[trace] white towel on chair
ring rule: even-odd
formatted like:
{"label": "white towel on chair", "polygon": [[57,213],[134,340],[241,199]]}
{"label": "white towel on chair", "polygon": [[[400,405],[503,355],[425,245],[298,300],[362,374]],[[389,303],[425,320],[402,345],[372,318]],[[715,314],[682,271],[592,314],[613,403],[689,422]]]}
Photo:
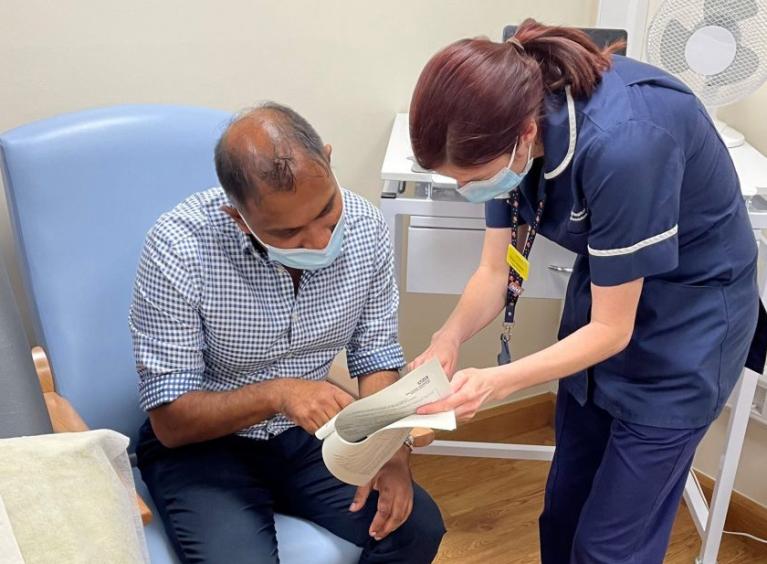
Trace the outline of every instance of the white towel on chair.
{"label": "white towel on chair", "polygon": [[0,498],[0,554],[3,564],[25,564],[23,559],[12,529],[11,524],[1,497]]}
{"label": "white towel on chair", "polygon": [[[145,539],[135,499],[135,491],[127,452],[128,438],[114,431],[96,430],[78,433],[65,433],[0,440],[0,494],[18,549],[25,564],[97,563],[132,564],[149,562]],[[2,521],[0,517],[0,548],[3,542]]]}

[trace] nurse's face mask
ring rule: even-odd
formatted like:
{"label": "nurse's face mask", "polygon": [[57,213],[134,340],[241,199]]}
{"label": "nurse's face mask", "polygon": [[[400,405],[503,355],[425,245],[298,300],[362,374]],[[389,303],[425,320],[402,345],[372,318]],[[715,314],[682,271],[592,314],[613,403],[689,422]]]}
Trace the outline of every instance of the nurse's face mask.
{"label": "nurse's face mask", "polygon": [[526,164],[522,172],[518,173],[510,169],[514,161],[518,144],[518,139],[514,146],[511,157],[508,164],[489,179],[471,181],[458,188],[458,192],[468,201],[474,203],[482,203],[507,194],[519,185],[528,173],[532,165],[532,142],[528,147],[528,155]]}
{"label": "nurse's face mask", "polygon": [[338,221],[333,229],[331,236],[326,246],[322,249],[290,248],[292,249],[274,247],[263,242],[247,222],[243,213],[240,211],[240,216],[250,233],[266,250],[269,258],[287,267],[302,270],[317,270],[331,265],[341,253],[345,228],[345,207],[343,201],[343,194],[339,192],[337,196],[341,198],[342,209]]}

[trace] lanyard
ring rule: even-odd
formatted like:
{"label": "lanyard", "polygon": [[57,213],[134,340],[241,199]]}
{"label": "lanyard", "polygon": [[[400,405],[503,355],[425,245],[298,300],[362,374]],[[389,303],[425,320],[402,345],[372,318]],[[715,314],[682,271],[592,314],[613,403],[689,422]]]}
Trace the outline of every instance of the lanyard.
{"label": "lanyard", "polygon": [[[509,271],[506,298],[506,304],[504,318],[504,330],[501,335],[501,350],[498,356],[498,365],[508,364],[511,360],[509,348],[509,341],[514,319],[517,302],[523,291],[523,276],[510,266]],[[541,198],[538,203],[533,223],[531,224],[521,253],[523,258],[527,260],[539,228],[544,208],[545,199]],[[519,188],[512,190],[510,195],[511,213],[511,245],[516,249],[518,244],[519,220]]]}

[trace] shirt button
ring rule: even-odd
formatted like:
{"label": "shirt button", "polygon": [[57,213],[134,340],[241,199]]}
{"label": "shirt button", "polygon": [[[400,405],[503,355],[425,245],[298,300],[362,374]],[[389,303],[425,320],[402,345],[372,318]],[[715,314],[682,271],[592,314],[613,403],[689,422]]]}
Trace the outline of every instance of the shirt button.
{"label": "shirt button", "polygon": [[296,312],[294,312],[292,316],[292,321],[295,322],[293,323],[298,322],[299,318],[299,314]]}

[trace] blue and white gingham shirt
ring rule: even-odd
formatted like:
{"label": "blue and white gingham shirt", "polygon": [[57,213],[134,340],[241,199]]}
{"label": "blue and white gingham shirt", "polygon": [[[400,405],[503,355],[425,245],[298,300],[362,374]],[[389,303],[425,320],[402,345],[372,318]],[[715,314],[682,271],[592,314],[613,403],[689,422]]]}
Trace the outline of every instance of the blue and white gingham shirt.
{"label": "blue and white gingham shirt", "polygon": [[[225,391],[276,378],[325,379],[335,355],[346,347],[349,372],[355,377],[383,370],[396,370],[405,364],[397,334],[398,293],[393,270],[393,256],[388,231],[379,210],[362,197],[343,189],[346,222],[341,255],[327,268],[303,272],[297,295],[289,271],[257,250],[229,216],[220,209],[228,201],[222,188],[214,188],[190,196],[173,210],[161,216],[147,237],[140,261],[129,318],[138,373],[140,404],[146,411],[172,401],[190,390]],[[257,439],[268,439],[295,425],[281,413],[238,434]]]}

